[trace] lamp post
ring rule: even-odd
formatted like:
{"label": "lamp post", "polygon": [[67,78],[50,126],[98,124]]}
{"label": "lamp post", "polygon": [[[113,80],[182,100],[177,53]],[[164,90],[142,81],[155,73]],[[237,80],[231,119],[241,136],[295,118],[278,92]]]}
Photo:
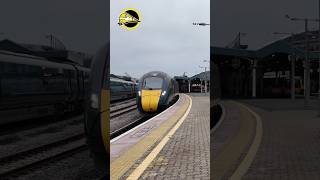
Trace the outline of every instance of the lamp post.
{"label": "lamp post", "polygon": [[290,15],[285,15],[286,18],[292,21],[303,21],[305,24],[306,43],[306,47],[305,62],[305,80],[304,84],[305,92],[305,106],[308,106],[310,98],[310,67],[309,50],[309,36],[308,25],[309,21],[312,21],[319,22],[319,19],[315,19],[301,18],[295,18],[288,16]]}

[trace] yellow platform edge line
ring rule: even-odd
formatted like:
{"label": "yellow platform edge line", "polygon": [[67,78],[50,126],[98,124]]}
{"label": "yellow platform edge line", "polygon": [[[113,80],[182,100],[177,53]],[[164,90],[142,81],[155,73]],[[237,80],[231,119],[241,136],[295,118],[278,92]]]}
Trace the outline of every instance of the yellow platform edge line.
{"label": "yellow platform edge line", "polygon": [[[160,142],[161,139],[177,122],[185,113],[189,106],[188,99],[192,99],[185,95],[184,95],[186,99],[186,103],[172,116],[167,120],[164,122],[157,128],[153,130],[136,144],[135,145],[125,152],[119,157],[111,162],[110,167],[110,179],[118,179],[122,177],[136,162],[136,161],[140,158],[158,142]],[[111,147],[112,149],[112,144]]]}
{"label": "yellow platform edge line", "polygon": [[247,110],[255,117],[256,121],[256,133],[253,141],[248,151],[248,152],[237,168],[233,174],[230,178],[230,180],[235,180],[242,179],[242,178],[246,173],[253,161],[261,143],[262,138],[263,134],[263,130],[261,117],[251,109],[247,106],[241,103],[237,102],[234,103],[238,104]]}
{"label": "yellow platform edge line", "polygon": [[146,169],[156,157],[160,152],[166,144],[174,134],[177,130],[182,124],[188,115],[192,106],[192,99],[188,96],[187,96],[189,99],[189,106],[186,112],[185,113],[176,124],[169,132],[161,141],[152,151],[144,160],[131,174],[127,179],[128,180],[135,180],[139,178],[143,173]]}

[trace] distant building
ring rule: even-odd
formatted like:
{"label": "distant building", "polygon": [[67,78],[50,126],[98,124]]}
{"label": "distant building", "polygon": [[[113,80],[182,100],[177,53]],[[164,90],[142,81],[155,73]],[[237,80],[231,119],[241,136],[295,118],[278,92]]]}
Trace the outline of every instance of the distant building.
{"label": "distant building", "polygon": [[175,76],[174,79],[178,82],[179,88],[179,92],[182,93],[186,93],[190,91],[189,88],[189,78],[187,76],[183,75],[184,76]]}
{"label": "distant building", "polygon": [[178,82],[179,86],[179,92],[185,93],[192,92],[209,92],[210,90],[210,71],[205,71],[207,72],[202,72],[191,77],[183,76],[175,76],[174,79]]}

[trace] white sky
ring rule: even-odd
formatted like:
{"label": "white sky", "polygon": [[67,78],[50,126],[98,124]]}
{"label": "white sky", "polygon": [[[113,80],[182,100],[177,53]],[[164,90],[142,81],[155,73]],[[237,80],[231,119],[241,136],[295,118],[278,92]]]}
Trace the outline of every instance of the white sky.
{"label": "white sky", "polygon": [[50,42],[45,37],[46,34],[52,34],[62,41],[68,49],[84,52],[94,55],[96,51],[106,44],[108,39],[107,19],[108,9],[107,5],[108,1],[104,0],[50,0],[29,0],[25,1],[17,0],[1,0],[0,9],[0,40],[4,39],[8,39],[22,43],[39,44],[47,44]]}
{"label": "white sky", "polygon": [[[221,46],[223,47],[233,41],[239,31],[240,32],[248,34],[242,38],[242,44],[249,44],[249,49],[258,49],[270,43],[278,40],[284,37],[283,35],[274,35],[273,32],[299,33],[304,31],[304,22],[293,22],[285,18],[285,14],[288,14],[293,17],[304,18],[318,18],[319,7],[318,4],[318,0],[268,0],[264,1],[250,0],[214,0],[211,5],[213,5],[211,9],[213,17],[212,21],[213,21],[211,34],[213,39],[212,42],[214,46]],[[309,26],[310,30],[318,29],[318,23],[310,22]]]}
{"label": "white sky", "polygon": [[[210,26],[193,26],[192,22],[210,22],[210,0],[118,0],[116,1],[112,0],[110,5],[111,13],[110,11],[111,64],[110,69],[112,74],[123,75],[125,72],[136,78],[140,78],[144,74],[150,71],[157,70],[165,72],[172,76],[181,75],[186,71],[188,76],[192,76],[204,70],[198,66],[209,66],[208,63],[203,62],[203,60],[209,60],[210,54]],[[129,31],[118,26],[118,18],[121,12],[124,8],[133,8],[138,9],[141,13],[141,24],[137,29]]]}

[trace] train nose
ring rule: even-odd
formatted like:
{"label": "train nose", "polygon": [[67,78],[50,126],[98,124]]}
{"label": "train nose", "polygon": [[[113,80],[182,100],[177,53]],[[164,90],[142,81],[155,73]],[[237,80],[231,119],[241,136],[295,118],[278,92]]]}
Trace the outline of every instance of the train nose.
{"label": "train nose", "polygon": [[158,105],[161,93],[161,90],[142,90],[141,95],[141,103],[143,111],[148,112],[153,112],[157,111],[158,107]]}

